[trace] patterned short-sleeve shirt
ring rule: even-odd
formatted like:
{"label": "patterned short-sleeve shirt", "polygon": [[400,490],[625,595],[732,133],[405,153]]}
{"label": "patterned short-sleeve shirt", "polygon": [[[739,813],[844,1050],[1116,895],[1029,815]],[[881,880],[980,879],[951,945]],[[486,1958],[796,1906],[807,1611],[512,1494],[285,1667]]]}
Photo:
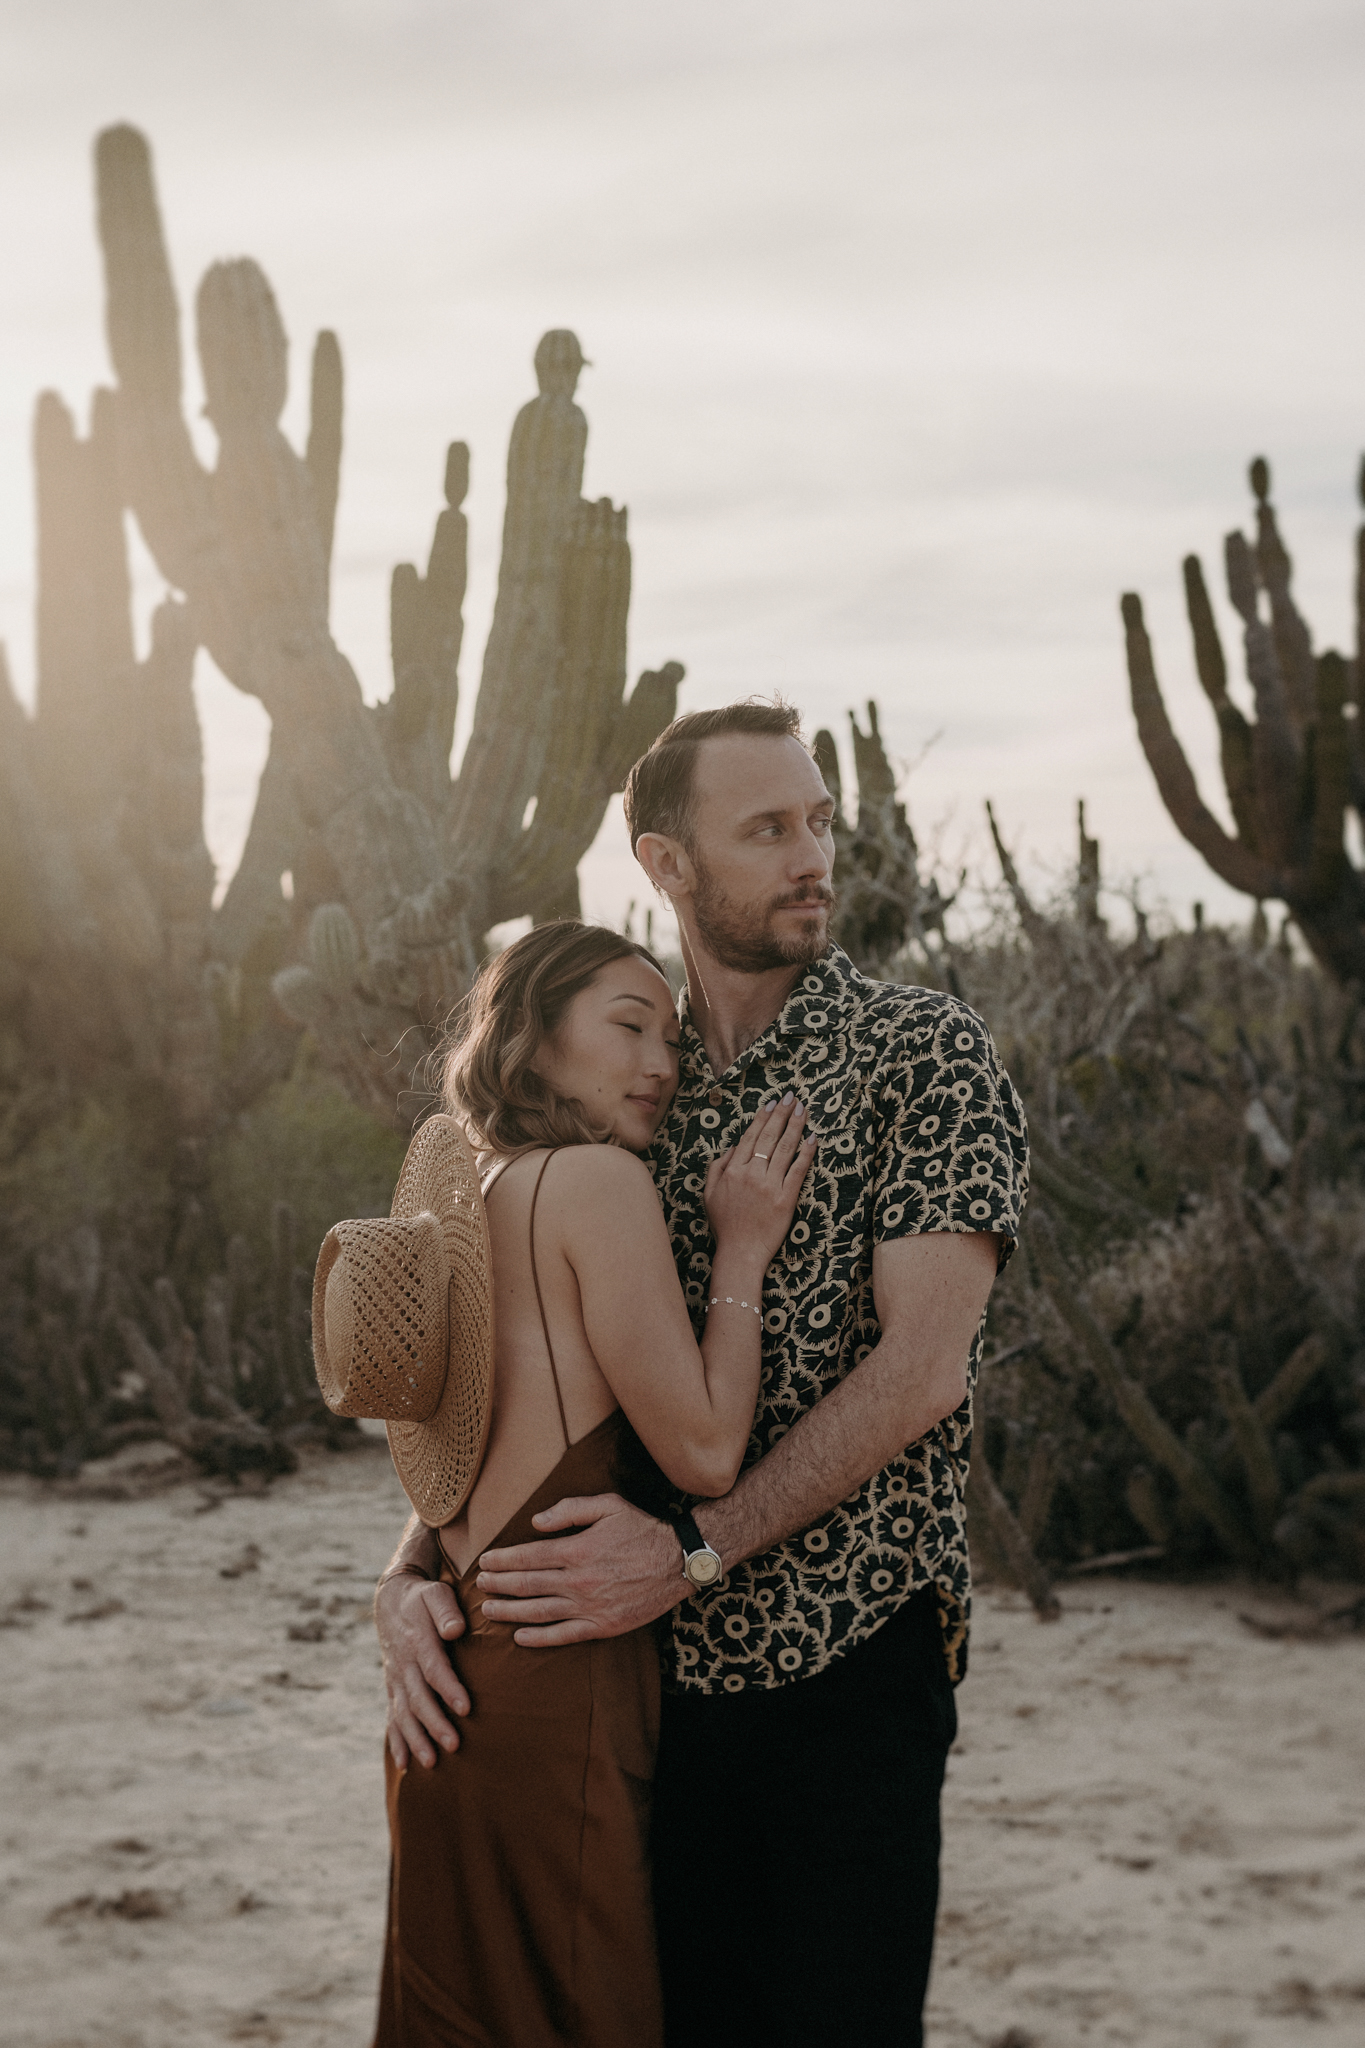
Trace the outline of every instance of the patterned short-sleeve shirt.
{"label": "patterned short-sleeve shirt", "polygon": [[[785,1245],[764,1276],[762,1389],[743,1465],[750,1466],[870,1353],[881,1337],[871,1288],[874,1244],[923,1231],[998,1232],[1002,1264],[1012,1251],[1028,1184],[1024,1113],[981,1018],[952,995],[870,981],[833,947],[804,972],[776,1021],[717,1079],[683,1005],[680,1087],[651,1153],[680,1276],[699,1335],[704,1324],[714,1246],[702,1199],[705,1173],[714,1154],[738,1139],[763,1101],[791,1087],[805,1102],[820,1143]],[[950,1674],[956,1682],[965,1669],[970,1591],[963,1494],[970,1435],[970,1397],[983,1337],[979,1327],[970,1348],[968,1400],[812,1526],[746,1562],[675,1610],[665,1683],[700,1693],[775,1688],[814,1673],[866,1638],[917,1589],[935,1586]]]}

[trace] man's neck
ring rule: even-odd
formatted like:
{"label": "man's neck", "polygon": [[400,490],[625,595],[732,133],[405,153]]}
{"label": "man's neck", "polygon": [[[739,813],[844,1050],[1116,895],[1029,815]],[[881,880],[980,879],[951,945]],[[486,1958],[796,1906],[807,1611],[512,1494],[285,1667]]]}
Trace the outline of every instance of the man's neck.
{"label": "man's neck", "polygon": [[722,966],[705,945],[680,926],[680,940],[687,977],[689,1018],[701,1037],[712,1072],[719,1077],[774,1022],[804,970],[800,964],[751,974]]}

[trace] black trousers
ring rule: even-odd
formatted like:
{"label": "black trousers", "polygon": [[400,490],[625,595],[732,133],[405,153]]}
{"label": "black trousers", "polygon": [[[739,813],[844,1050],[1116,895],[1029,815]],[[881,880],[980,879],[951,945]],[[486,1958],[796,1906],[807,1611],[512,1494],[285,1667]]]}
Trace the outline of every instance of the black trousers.
{"label": "black trousers", "polygon": [[870,1639],[820,1673],[775,1691],[665,1696],[654,1810],[654,1875],[669,2048],[863,2048],[920,2048],[938,1892],[941,1785],[957,1718],[931,1590],[915,1596]]}

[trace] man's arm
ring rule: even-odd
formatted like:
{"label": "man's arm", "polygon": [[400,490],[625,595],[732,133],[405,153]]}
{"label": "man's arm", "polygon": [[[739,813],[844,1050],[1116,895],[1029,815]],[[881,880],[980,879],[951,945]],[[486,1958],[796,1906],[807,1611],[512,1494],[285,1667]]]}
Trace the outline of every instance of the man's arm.
{"label": "man's arm", "polygon": [[452,1588],[439,1582],[440,1553],[435,1533],[413,1514],[389,1565],[378,1581],[374,1602],[374,1618],[383,1656],[388,1701],[387,1740],[396,1765],[403,1770],[413,1757],[428,1769],[437,1761],[432,1739],[449,1753],[458,1748],[459,1738],[445,1708],[462,1717],[470,1711],[469,1698],[452,1667],[443,1645],[463,1634],[465,1622]]}
{"label": "man's arm", "polygon": [[[996,1271],[998,1242],[994,1235],[937,1233],[882,1242],[874,1249],[872,1286],[883,1337],[874,1350],[723,1497],[693,1510],[699,1526],[728,1568],[781,1542],[857,1492],[866,1480],[960,1405],[966,1390],[966,1361]],[[489,1618],[517,1623],[517,1642],[538,1647],[619,1634],[666,1613],[684,1594],[677,1539],[666,1526],[611,1495],[561,1502],[535,1518],[545,1533],[576,1527],[582,1534],[485,1554],[479,1580]]]}

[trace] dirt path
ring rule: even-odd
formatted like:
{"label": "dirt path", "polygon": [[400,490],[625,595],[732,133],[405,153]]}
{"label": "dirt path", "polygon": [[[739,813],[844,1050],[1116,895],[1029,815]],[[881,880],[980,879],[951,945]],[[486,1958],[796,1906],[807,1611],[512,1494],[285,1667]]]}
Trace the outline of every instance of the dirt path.
{"label": "dirt path", "polygon": [[[0,1709],[4,1725],[0,1838],[0,2039],[7,2048],[191,2048],[229,2042],[287,2043],[289,2048],[368,2048],[387,1868],[379,1769],[382,1687],[367,1598],[405,1512],[387,1457],[378,1445],[345,1457],[319,1457],[263,1495],[225,1495],[191,1479],[141,1499],[60,1498],[26,1481],[0,1485]],[[1105,1584],[1074,1591],[1059,1625],[1043,1629],[1013,1596],[983,1592],[948,1792],[945,1900],[929,2031],[932,2045],[1141,2043],[1143,2048],[1355,2048],[1365,2032],[1365,1640],[1266,1641],[1237,1620],[1244,1592]]]}

